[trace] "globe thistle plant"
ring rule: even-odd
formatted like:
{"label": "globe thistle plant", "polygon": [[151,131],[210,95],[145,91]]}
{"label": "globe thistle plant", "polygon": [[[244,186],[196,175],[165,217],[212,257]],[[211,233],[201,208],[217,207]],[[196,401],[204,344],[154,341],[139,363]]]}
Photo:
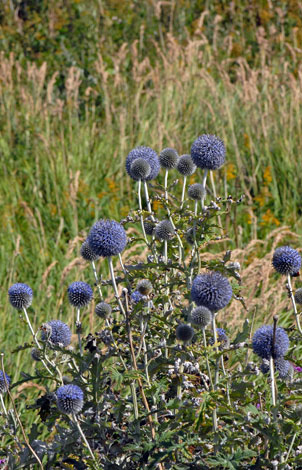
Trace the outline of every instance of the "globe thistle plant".
{"label": "globe thistle plant", "polygon": [[225,147],[223,141],[214,135],[204,134],[197,138],[192,145],[191,150],[191,157],[195,165],[200,168],[206,170],[215,170],[219,168],[224,164],[225,158]]}
{"label": "globe thistle plant", "polygon": [[208,273],[196,276],[192,283],[191,294],[192,300],[199,306],[207,307],[212,312],[216,312],[225,307],[230,301],[232,297],[232,288],[227,278],[218,272],[210,272]]}
{"label": "globe thistle plant", "polygon": [[[285,380],[286,380],[290,379],[293,373],[293,368],[290,362],[281,357],[274,359],[274,365],[275,369],[279,374],[280,379]],[[265,359],[264,358],[261,364],[260,369],[263,374],[266,374],[270,372],[270,365],[269,360]]]}
{"label": "globe thistle plant", "polygon": [[210,324],[212,319],[212,313],[208,308],[203,306],[200,306],[193,309],[190,315],[190,322],[194,325],[203,329],[207,327],[206,326]]}
{"label": "globe thistle plant", "polygon": [[275,343],[273,344],[274,331],[274,327],[270,325],[264,325],[257,330],[254,334],[252,340],[252,345],[254,353],[263,359],[269,360],[272,356],[274,359],[278,358],[283,357],[286,353],[289,347],[289,339],[287,334],[284,329],[280,327],[276,328],[275,337]]}
{"label": "globe thistle plant", "polygon": [[82,410],[84,403],[84,394],[81,388],[76,385],[71,384],[67,385],[64,385],[58,388],[56,392],[57,404],[58,408],[62,413],[74,415],[78,414]]}
{"label": "globe thistle plant", "polygon": [[193,161],[190,155],[185,154],[180,157],[177,164],[177,168],[178,172],[184,176],[182,191],[181,202],[180,208],[182,209],[184,201],[187,177],[192,175],[196,170],[196,166]]}
{"label": "globe thistle plant", "polygon": [[68,292],[68,298],[71,305],[77,308],[81,308],[87,305],[92,300],[93,294],[92,287],[91,289],[90,285],[84,282],[80,281],[76,281],[69,285],[67,292]]}
{"label": "globe thistle plant", "polygon": [[168,170],[175,168],[177,165],[179,158],[178,154],[174,149],[170,148],[166,148],[161,151],[159,158],[160,166],[165,169]]}
{"label": "globe thistle plant", "polygon": [[148,161],[142,158],[136,158],[132,163],[130,169],[130,174],[131,178],[137,181],[144,181],[147,179],[151,172],[151,167]]}
{"label": "globe thistle plant", "polygon": [[188,194],[189,198],[194,199],[192,200],[198,201],[200,200],[205,196],[206,192],[205,188],[201,185],[203,184],[196,183],[191,185],[188,188]]}
{"label": "globe thistle plant", "polygon": [[298,251],[288,246],[283,246],[276,249],[273,255],[272,263],[275,270],[279,273],[283,275],[292,275],[298,272],[301,266],[301,257]]}
{"label": "globe thistle plant", "polygon": [[33,292],[31,288],[26,284],[22,283],[16,283],[9,288],[8,292],[9,296],[9,300],[11,304],[15,309],[20,310],[26,309],[31,305],[33,297]]}
{"label": "globe thistle plant", "polygon": [[144,296],[137,290],[136,290],[131,293],[130,298],[132,303],[136,304],[141,301],[144,300]]}
{"label": "globe thistle plant", "polygon": [[140,280],[137,285],[137,291],[143,295],[146,296],[150,294],[153,288],[152,283],[147,279],[142,279],[144,280]]}
{"label": "globe thistle plant", "polygon": [[170,221],[166,219],[167,220],[163,220],[156,225],[155,230],[155,234],[158,239],[167,241],[172,239],[175,234],[175,230],[172,225]]}
{"label": "globe thistle plant", "polygon": [[10,385],[11,380],[9,376],[5,373],[5,375],[4,375],[2,370],[0,370],[0,395],[2,395],[6,393]]}
{"label": "globe thistle plant", "polygon": [[98,256],[107,257],[117,255],[123,251],[127,243],[127,238],[126,233],[122,225],[117,222],[113,220],[100,220],[94,224],[89,233],[88,237],[88,241],[91,248]]}
{"label": "globe thistle plant", "polygon": [[68,325],[63,322],[59,320],[52,320],[42,325],[41,330],[42,330],[41,337],[43,341],[50,341],[54,345],[61,345],[66,348],[70,343],[72,334],[70,329]]}
{"label": "globe thistle plant", "polygon": [[144,228],[145,232],[147,235],[151,235],[152,236],[154,231],[155,225],[155,223],[151,221],[147,220],[146,220],[142,223],[144,224]]}
{"label": "globe thistle plant", "polygon": [[91,262],[96,261],[99,257],[91,248],[88,241],[89,240],[85,240],[81,246],[80,251],[80,253],[84,260]]}
{"label": "globe thistle plant", "polygon": [[185,344],[189,343],[192,339],[194,335],[194,329],[190,326],[186,324],[181,324],[177,326],[176,331],[176,337],[177,339]]}
{"label": "globe thistle plant", "polygon": [[160,169],[160,165],[158,156],[156,152],[149,147],[143,146],[139,146],[130,151],[126,159],[126,170],[130,177],[131,175],[131,166],[134,161],[139,158],[147,161],[151,169],[150,173],[146,179],[148,181],[156,178],[158,174]]}
{"label": "globe thistle plant", "polygon": [[98,303],[95,307],[95,312],[97,316],[104,319],[109,317],[112,311],[112,309],[111,305],[103,301],[103,302]]}

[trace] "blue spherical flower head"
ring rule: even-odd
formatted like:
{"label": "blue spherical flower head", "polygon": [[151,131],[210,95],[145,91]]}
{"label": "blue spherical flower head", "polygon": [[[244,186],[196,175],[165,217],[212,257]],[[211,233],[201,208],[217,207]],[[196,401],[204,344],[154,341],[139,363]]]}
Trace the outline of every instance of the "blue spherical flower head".
{"label": "blue spherical flower head", "polygon": [[132,301],[135,305],[136,304],[141,301],[145,300],[145,296],[141,294],[138,290],[136,290],[132,292],[130,297],[131,299],[131,303]]}
{"label": "blue spherical flower head", "polygon": [[8,389],[10,385],[11,380],[10,378],[6,373],[5,375],[5,379],[4,376],[3,371],[0,371],[0,393],[1,395],[5,393]]}
{"label": "blue spherical flower head", "polygon": [[221,309],[225,307],[230,301],[232,296],[232,288],[227,278],[222,275],[218,272],[209,272],[209,273],[196,276],[192,283],[191,296],[192,300],[199,306],[204,306],[208,308],[212,312],[216,312]]}
{"label": "blue spherical flower head", "polygon": [[49,340],[55,345],[61,344],[64,348],[70,344],[72,334],[70,329],[68,325],[63,322],[59,320],[51,320],[42,326],[42,332],[41,337],[43,341]]}
{"label": "blue spherical flower head", "polygon": [[64,385],[58,388],[57,393],[56,391],[57,403],[58,408],[62,413],[69,414],[78,414],[82,409],[84,402],[83,403],[84,397],[84,393],[79,386],[71,384],[67,384],[69,385]]}
{"label": "blue spherical flower head", "polygon": [[263,359],[270,359],[270,357],[277,358],[283,357],[286,353],[288,349],[289,345],[289,339],[284,329],[280,327],[276,328],[275,343],[273,349],[273,326],[269,325],[264,325],[257,330],[254,334],[252,341],[253,352]]}
{"label": "blue spherical flower head", "polygon": [[156,178],[158,174],[160,169],[160,165],[158,156],[156,152],[149,147],[143,146],[139,146],[130,151],[126,159],[126,170],[130,177],[131,175],[131,165],[137,158],[141,158],[145,160],[149,163],[151,169],[150,174],[146,177],[146,181],[151,180]]}
{"label": "blue spherical flower head", "polygon": [[121,253],[124,249],[127,243],[127,236],[125,231],[122,225],[117,222],[113,220],[100,220],[94,224],[89,233],[88,238],[89,244],[92,250],[99,256],[106,257],[110,257]]}
{"label": "blue spherical flower head", "polygon": [[9,296],[9,300],[12,306],[18,310],[22,310],[23,308],[27,308],[31,305],[32,301],[33,295],[32,289],[26,284],[22,283],[17,283],[15,284],[9,288],[8,292]]}
{"label": "blue spherical flower head", "polygon": [[291,275],[296,274],[299,270],[301,266],[301,257],[298,251],[288,246],[283,246],[276,249],[273,256],[272,264],[276,271],[283,275]]}
{"label": "blue spherical flower head", "polygon": [[69,285],[68,290],[68,296],[70,304],[75,307],[80,308],[86,306],[91,300],[93,296],[93,292],[91,286],[86,283],[81,281],[77,281]]}
{"label": "blue spherical flower head", "polygon": [[214,135],[205,134],[200,136],[196,139],[192,145],[191,150],[191,155],[192,159],[196,166],[202,169],[215,170],[219,168],[224,164],[225,158],[225,147],[223,141]]}

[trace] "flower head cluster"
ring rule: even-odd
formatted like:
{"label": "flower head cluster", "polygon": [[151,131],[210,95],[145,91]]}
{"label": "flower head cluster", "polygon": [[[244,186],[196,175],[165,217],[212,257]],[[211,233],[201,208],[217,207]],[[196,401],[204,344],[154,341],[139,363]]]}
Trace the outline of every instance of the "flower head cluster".
{"label": "flower head cluster", "polygon": [[86,306],[91,300],[93,296],[93,292],[91,286],[86,283],[81,281],[77,281],[69,285],[68,290],[68,298],[71,305],[75,307],[80,308]]}
{"label": "flower head cluster", "polygon": [[145,299],[144,295],[143,295],[137,290],[136,290],[132,292],[130,298],[132,303],[137,304],[139,302],[144,300]]}
{"label": "flower head cluster", "polygon": [[182,174],[184,176],[191,176],[196,170],[196,166],[193,161],[190,155],[185,154],[180,157],[177,164],[177,168],[178,172]]}
{"label": "flower head cluster", "polygon": [[176,331],[176,338],[180,341],[184,343],[187,343],[191,341],[194,335],[194,329],[188,325],[186,324],[181,324],[177,326]]}
{"label": "flower head cluster", "polygon": [[139,281],[137,285],[137,291],[141,293],[141,294],[145,296],[146,295],[150,294],[153,288],[152,283],[147,279],[143,279]]}
{"label": "flower head cluster", "polygon": [[301,266],[301,257],[298,251],[288,246],[283,246],[276,249],[274,253],[272,262],[273,266],[277,272],[283,275],[292,275],[298,272]]}
{"label": "flower head cluster", "polygon": [[72,334],[70,329],[68,325],[63,322],[59,320],[52,320],[41,326],[43,327],[40,329],[42,329],[41,337],[43,341],[48,340],[55,345],[63,345],[64,348],[69,345],[71,341]]}
{"label": "flower head cluster", "polygon": [[9,376],[5,373],[5,377],[4,375],[2,369],[0,372],[0,394],[3,395],[8,389],[10,385],[11,380]]}
{"label": "flower head cluster", "polygon": [[225,160],[225,147],[223,141],[214,135],[204,134],[197,138],[192,145],[191,150],[191,155],[192,159],[196,166],[202,169],[215,170],[221,167]]}
{"label": "flower head cluster", "polygon": [[[281,356],[282,357],[277,358],[274,360],[274,364],[275,370],[279,373],[279,377],[283,380],[288,379],[292,376],[293,372],[293,367],[290,362],[286,360]],[[270,370],[269,361],[268,359],[263,359],[260,369],[263,374],[267,374]]]}
{"label": "flower head cluster", "polygon": [[99,220],[92,227],[88,236],[88,241],[91,248],[98,256],[106,257],[110,257],[118,254],[122,252],[125,247],[127,242],[127,238],[126,233],[122,225],[117,222],[113,220]]}
{"label": "flower head cluster", "polygon": [[96,305],[95,310],[96,315],[100,317],[101,318],[106,318],[111,314],[112,310],[112,309],[111,305],[105,302],[101,302]]}
{"label": "flower head cluster", "polygon": [[142,158],[136,158],[132,163],[130,169],[130,175],[134,180],[139,181],[139,180],[146,181],[151,172],[151,167],[148,161]]}
{"label": "flower head cluster", "polygon": [[188,195],[191,199],[199,201],[197,200],[199,200],[206,195],[206,191],[202,184],[198,183],[197,183],[190,185],[188,188]]}
{"label": "flower head cluster", "polygon": [[79,386],[71,384],[67,384],[69,385],[64,385],[58,388],[56,393],[58,409],[63,413],[68,414],[78,414],[82,409],[84,402],[83,403],[84,397],[84,393]]}
{"label": "flower head cluster", "polygon": [[150,173],[146,179],[147,180],[151,180],[156,178],[158,174],[160,169],[160,165],[158,156],[156,152],[149,147],[143,146],[139,146],[130,151],[126,159],[126,170],[130,177],[131,175],[131,168],[132,164],[136,159],[141,158],[145,160],[149,163],[151,169]]}
{"label": "flower head cluster", "polygon": [[87,261],[94,261],[98,259],[99,257],[91,248],[88,242],[88,240],[85,240],[82,245],[80,251],[81,256]]}
{"label": "flower head cluster", "polygon": [[190,316],[190,320],[192,324],[197,326],[203,329],[211,322],[212,318],[212,313],[208,308],[203,306],[200,306],[193,309]]}
{"label": "flower head cluster", "polygon": [[170,148],[166,148],[160,153],[159,158],[160,164],[162,168],[167,169],[167,170],[175,168],[178,162],[179,158],[178,154],[174,149]]}
{"label": "flower head cluster", "polygon": [[9,288],[8,292],[9,296],[9,300],[11,304],[14,308],[18,310],[22,310],[23,308],[27,308],[31,305],[33,296],[33,292],[31,288],[26,284],[22,283],[16,283]]}
{"label": "flower head cluster", "polygon": [[168,219],[164,220],[163,220],[156,225],[155,229],[155,233],[156,237],[160,240],[170,240],[175,234],[175,229],[174,229],[172,224],[171,223]]}
{"label": "flower head cluster", "polygon": [[282,357],[286,354],[289,346],[289,339],[287,334],[284,329],[280,327],[276,328],[275,338],[275,342],[273,345],[273,338],[274,330],[273,326],[269,325],[264,325],[257,330],[254,334],[252,341],[253,352],[263,359],[270,359],[272,356],[274,359]]}
{"label": "flower head cluster", "polygon": [[147,235],[153,235],[153,232],[155,227],[155,223],[151,221],[147,220],[145,220],[144,223],[144,228]]}
{"label": "flower head cluster", "polygon": [[209,273],[196,276],[192,283],[191,296],[192,300],[199,306],[204,306],[208,308],[212,312],[216,312],[221,309],[225,307],[230,301],[232,296],[232,288],[227,278],[222,275],[218,272],[209,272]]}

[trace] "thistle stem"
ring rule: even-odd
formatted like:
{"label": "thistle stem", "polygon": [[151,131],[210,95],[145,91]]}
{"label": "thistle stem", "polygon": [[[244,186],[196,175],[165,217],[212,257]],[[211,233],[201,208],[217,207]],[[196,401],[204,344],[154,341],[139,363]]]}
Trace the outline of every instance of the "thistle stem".
{"label": "thistle stem", "polygon": [[270,371],[271,383],[272,406],[276,406],[276,402],[275,387],[275,382],[274,367],[274,363],[273,358],[271,355],[269,362]]}
{"label": "thistle stem", "polygon": [[82,327],[80,319],[80,310],[81,309],[77,308],[77,313],[76,326],[76,330],[78,337],[78,341],[79,345],[80,355],[83,356],[82,344],[81,339],[81,333]]}
{"label": "thistle stem", "polygon": [[1,405],[2,406],[4,415],[7,417],[8,413],[7,415],[7,412],[4,402],[2,393],[0,393],[0,397]]}
{"label": "thistle stem", "polygon": [[94,261],[91,261],[91,263],[94,275],[96,282],[96,283],[100,297],[101,300],[103,300],[103,295],[101,289],[101,287],[99,283],[99,279],[97,273],[96,267]]}
{"label": "thistle stem", "polygon": [[168,203],[168,192],[167,188],[168,184],[168,171],[166,168],[164,182],[165,199]]}
{"label": "thistle stem", "polygon": [[182,191],[181,202],[180,209],[184,208],[183,207],[185,194],[186,184],[187,178],[188,177],[184,176],[183,183]]}
{"label": "thistle stem", "polygon": [[205,169],[204,172],[202,181],[203,193],[201,200],[201,205],[203,211],[205,209],[204,202],[206,194],[206,183],[208,171],[209,170]]}
{"label": "thistle stem", "polygon": [[145,241],[147,245],[148,247],[149,245],[148,240],[146,234],[144,224],[142,210],[141,190],[141,178],[138,182],[138,199],[140,215],[140,221],[143,234]]}
{"label": "thistle stem", "polygon": [[78,430],[93,460],[96,465],[97,463],[96,459],[95,457],[88,442],[84,433],[83,432],[79,422],[75,414],[72,415],[72,416],[74,423],[75,423]]}
{"label": "thistle stem", "polygon": [[299,333],[302,334],[302,329],[300,323],[299,315],[297,311],[297,308],[295,300],[293,293],[291,282],[291,277],[289,273],[287,276],[288,290],[289,296],[290,296],[294,312],[297,326]]}
{"label": "thistle stem", "polygon": [[144,181],[144,189],[145,195],[148,211],[150,213],[151,219],[154,223],[155,221],[153,214],[149,197],[149,195],[147,183],[148,182]]}
{"label": "thistle stem", "polygon": [[[216,350],[217,355],[219,351],[217,344],[218,339],[217,338],[215,314],[213,314],[212,317],[212,327],[214,339],[214,344],[216,344],[215,348]],[[214,385],[214,390],[216,390],[219,379],[219,368],[220,358],[219,358],[217,359],[216,360],[215,374]],[[212,414],[213,422],[213,429],[215,433],[217,430],[217,408],[215,405],[215,407]]]}
{"label": "thistle stem", "polygon": [[[297,434],[296,432],[295,434],[294,434],[289,447],[284,463],[286,463],[292,450]],[[297,424],[300,425],[300,419]]]}
{"label": "thistle stem", "polygon": [[116,298],[117,299],[120,310],[123,316],[125,317],[125,311],[120,298],[119,295],[116,282],[114,273],[114,269],[112,259],[112,257],[108,257],[109,268],[111,277],[112,283]]}

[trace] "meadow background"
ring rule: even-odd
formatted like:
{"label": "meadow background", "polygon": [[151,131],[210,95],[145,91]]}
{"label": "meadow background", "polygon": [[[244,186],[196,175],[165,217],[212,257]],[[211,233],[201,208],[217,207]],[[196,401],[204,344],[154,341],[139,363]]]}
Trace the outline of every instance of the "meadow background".
{"label": "meadow background", "polygon": [[[226,249],[233,249],[232,259],[242,262],[243,291],[250,314],[257,320],[271,320],[273,314],[290,308],[288,300],[271,268],[271,252],[279,244],[288,244],[300,249],[302,200],[302,2],[298,0],[275,1],[265,0],[235,1],[212,0],[144,1],[116,0],[2,0],[0,4],[0,251],[1,348],[6,354],[6,367],[15,382],[21,371],[35,368],[22,351],[12,352],[18,345],[29,340],[29,332],[8,302],[7,289],[15,282],[27,282],[34,291],[34,301],[30,313],[36,330],[43,321],[58,318],[67,322],[73,316],[65,294],[68,284],[78,279],[93,283],[93,277],[79,253],[80,246],[93,222],[102,217],[119,219],[127,214],[136,199],[132,184],[125,173],[124,164],[128,152],[137,145],[147,145],[159,152],[166,146],[175,147],[179,154],[189,153],[192,143],[199,134],[212,133],[224,139],[227,150],[227,164],[214,176],[217,195],[239,197],[245,193],[245,201],[225,219],[225,239],[204,249],[204,256],[208,259]],[[236,326],[244,320],[238,301],[226,310],[226,323]],[[93,302],[82,323],[86,332],[98,329]],[[24,411],[30,391],[21,386],[14,389],[15,396],[20,398],[20,412]],[[39,393],[39,384],[27,384],[35,396]],[[296,287],[302,286],[298,278]]]}

